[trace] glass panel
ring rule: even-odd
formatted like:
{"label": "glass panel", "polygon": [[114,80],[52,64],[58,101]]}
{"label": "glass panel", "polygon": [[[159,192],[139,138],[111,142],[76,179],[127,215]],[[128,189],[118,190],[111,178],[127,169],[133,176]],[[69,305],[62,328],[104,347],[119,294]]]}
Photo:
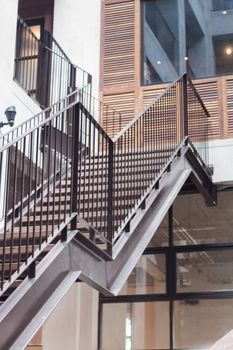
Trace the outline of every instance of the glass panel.
{"label": "glass panel", "polygon": [[177,254],[177,292],[183,293],[188,292],[196,292],[219,291],[229,291],[233,290],[233,250],[219,250],[215,251],[185,252]]}
{"label": "glass panel", "polygon": [[38,39],[40,40],[41,34],[41,25],[37,24],[39,25],[32,25],[31,24],[30,29],[37,38]]}
{"label": "glass panel", "polygon": [[17,63],[16,77],[18,81],[22,84],[27,91],[31,93],[35,93],[36,89],[38,69],[38,59],[37,57],[32,59],[30,57],[26,58],[24,57],[23,59],[19,59]]}
{"label": "glass panel", "polygon": [[216,11],[231,9],[233,9],[233,0],[213,0],[213,10]]}
{"label": "glass panel", "polygon": [[207,207],[202,196],[197,194],[178,196],[174,203],[174,215],[173,219],[174,231],[174,245],[181,245],[209,244],[216,243],[232,243],[233,241],[232,229],[233,225],[233,191],[218,192],[218,205],[215,207]]}
{"label": "glass panel", "polygon": [[181,74],[187,70],[191,78],[200,78],[230,74],[233,74],[233,65],[232,61],[233,53],[233,0],[218,1],[206,0],[181,1],[173,0],[147,0],[143,2],[143,14],[142,18],[143,44],[142,76],[143,85],[174,81]]}
{"label": "glass panel", "polygon": [[144,84],[153,84],[165,81],[174,81],[177,77],[177,72],[179,69],[178,48],[178,24],[177,20],[178,16],[177,7],[177,1],[150,0],[143,3],[143,31],[144,47],[143,58],[143,80]]}
{"label": "glass panel", "polygon": [[[195,348],[202,349],[207,349],[227,333],[233,328],[233,299],[225,299],[223,300],[194,300],[178,301],[174,302],[174,325],[173,334],[174,348],[181,349],[191,349]],[[226,349],[230,349],[233,347],[227,347]],[[224,349],[220,347],[216,349]]]}
{"label": "glass panel", "polygon": [[144,255],[142,256],[130,275],[126,283],[122,289],[119,294],[122,295],[129,294],[127,295],[144,294],[151,294],[166,293],[166,259],[165,255],[161,254],[153,255]]}
{"label": "glass panel", "polygon": [[233,72],[233,35],[231,34],[229,35],[221,35],[213,37],[213,41],[215,56],[216,58],[215,63],[216,75],[222,75],[227,74]]}
{"label": "glass panel", "polygon": [[169,302],[150,302],[144,303],[140,302],[138,303],[103,304],[103,308],[101,330],[101,350],[133,350],[144,349],[148,350],[167,349],[169,348]]}
{"label": "glass panel", "polygon": [[167,247],[168,245],[169,240],[168,225],[168,215],[167,213],[163,220],[156,232],[154,236],[152,238],[148,246],[149,247]]}

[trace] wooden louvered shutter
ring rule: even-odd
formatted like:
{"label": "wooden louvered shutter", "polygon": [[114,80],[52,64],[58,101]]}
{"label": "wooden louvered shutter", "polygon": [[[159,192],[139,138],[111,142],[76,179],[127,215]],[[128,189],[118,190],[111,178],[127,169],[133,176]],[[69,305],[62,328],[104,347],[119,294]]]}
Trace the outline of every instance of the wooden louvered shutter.
{"label": "wooden louvered shutter", "polygon": [[144,86],[143,97],[143,107],[145,108],[149,106],[156,98],[159,94],[165,90],[168,84],[162,84],[164,85],[159,85],[148,88],[145,88]]}
{"label": "wooden louvered shutter", "polygon": [[106,3],[104,9],[104,43],[103,52],[104,56],[103,77],[103,83],[105,88],[112,85],[115,89],[117,85],[128,84],[134,82],[135,72],[135,68],[134,35],[135,31],[134,24],[134,1],[112,3]]}
{"label": "wooden louvered shutter", "polygon": [[112,137],[135,116],[135,95],[134,91],[135,85],[135,2],[126,0],[122,1],[114,1],[106,0],[103,5],[103,26],[102,57],[101,82],[102,98],[103,102],[109,105],[120,112],[121,117],[117,120],[112,118],[104,113],[102,113],[101,123]]}
{"label": "wooden louvered shutter", "polygon": [[228,133],[228,137],[233,137],[233,78],[229,79],[226,79],[226,97],[227,109],[228,115],[227,115]]}
{"label": "wooden louvered shutter", "polygon": [[219,92],[217,79],[216,78],[214,79],[202,80],[198,81],[194,81],[195,86],[207,109],[210,115],[209,125],[208,130],[210,140],[211,139],[216,139],[220,138],[221,132],[220,117],[222,113],[221,114],[220,107],[218,97]]}

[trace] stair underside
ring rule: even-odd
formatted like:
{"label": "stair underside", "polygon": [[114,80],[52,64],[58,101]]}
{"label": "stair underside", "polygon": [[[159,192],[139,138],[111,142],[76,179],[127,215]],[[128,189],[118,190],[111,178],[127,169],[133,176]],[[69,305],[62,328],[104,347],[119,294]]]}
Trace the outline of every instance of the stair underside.
{"label": "stair underside", "polygon": [[[189,177],[202,193],[209,204],[213,204],[215,200],[214,195],[214,187],[209,178],[189,146],[183,146],[180,155],[174,158],[168,171],[163,173],[159,181],[159,186],[152,186],[145,199],[145,209],[137,208],[135,216],[131,219],[129,232],[124,231],[114,247],[112,260],[107,260],[96,250],[91,249],[82,238],[85,234],[78,230],[69,231],[67,242],[56,241],[47,248],[47,253],[43,259],[37,263],[36,272],[36,278],[25,279],[20,283],[14,282],[18,289],[10,295],[0,308],[0,319],[3,335],[0,339],[0,349],[22,349],[52,311],[56,304],[72,284],[76,278],[86,282],[105,294],[117,294],[125,282],[128,276],[136,264],[139,258],[150,241],[177,195]],[[98,218],[98,209],[96,205],[92,207],[97,209],[96,217]],[[9,324],[13,325],[9,332]]]}

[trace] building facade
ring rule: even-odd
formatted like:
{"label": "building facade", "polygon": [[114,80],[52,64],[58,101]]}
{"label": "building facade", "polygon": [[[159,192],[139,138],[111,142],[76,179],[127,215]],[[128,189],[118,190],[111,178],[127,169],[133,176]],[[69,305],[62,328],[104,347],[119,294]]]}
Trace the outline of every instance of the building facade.
{"label": "building facade", "polygon": [[[16,124],[20,124],[41,111],[47,104],[35,98],[39,88],[41,98],[45,89],[52,86],[52,79],[46,86],[44,77],[33,85],[33,77],[38,68],[37,49],[28,54],[27,47],[34,36],[40,41],[43,30],[50,32],[65,53],[61,60],[71,62],[92,75],[92,94],[117,111],[109,116],[104,108],[99,116],[101,124],[110,136],[114,136],[134,117],[140,114],[171,83],[175,81],[187,70],[210,114],[209,123],[209,163],[214,169],[213,181],[218,185],[218,205],[213,208],[207,207],[201,195],[192,187],[183,189],[166,215],[162,223],[146,249],[117,297],[100,296],[97,291],[83,283],[75,283],[28,345],[28,349],[59,350],[117,350],[206,349],[232,329],[233,287],[233,241],[232,230],[233,194],[232,190],[233,172],[232,154],[233,150],[233,30],[232,25],[233,1],[209,0],[92,0],[84,1],[64,0],[12,0],[7,6],[2,6],[0,43],[4,49],[0,55],[1,87],[0,111],[2,116],[9,105],[15,105],[17,111]],[[20,34],[17,30],[17,20],[18,16],[30,27],[33,34],[30,38],[21,32],[22,47],[15,47]],[[54,77],[61,77],[54,63],[50,63],[50,69],[55,71]],[[25,79],[26,70],[30,70],[30,78],[26,78],[24,89],[18,84]],[[62,97],[55,91],[55,100]],[[55,54],[61,59],[60,51]],[[48,46],[53,52],[55,46]],[[55,79],[55,89],[58,84]]]}
{"label": "building facade", "polygon": [[181,193],[177,198],[119,295],[114,298],[100,297],[101,315],[100,350],[127,349],[208,349],[219,339],[232,330],[231,310],[233,305],[228,268],[232,260],[232,236],[231,229],[232,205],[232,185],[233,173],[231,157],[233,142],[231,130],[232,107],[232,15],[233,1],[173,1],[165,0],[123,1],[105,0],[102,5],[102,21],[104,28],[104,35],[102,39],[101,70],[103,77],[101,81],[101,96],[104,101],[121,111],[122,115],[118,125],[112,124],[103,116],[102,124],[114,135],[136,114],[140,114],[168,84],[175,81],[186,71],[192,79],[210,114],[209,123],[209,140],[210,162],[214,167],[213,179],[218,185],[218,204],[216,208],[207,208],[199,195],[194,193]]}

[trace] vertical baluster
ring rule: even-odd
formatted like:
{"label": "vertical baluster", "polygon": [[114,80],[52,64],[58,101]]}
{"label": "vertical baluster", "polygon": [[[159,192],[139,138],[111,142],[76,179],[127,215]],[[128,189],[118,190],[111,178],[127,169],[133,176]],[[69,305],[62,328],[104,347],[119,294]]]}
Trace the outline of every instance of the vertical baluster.
{"label": "vertical baluster", "polygon": [[[47,138],[48,131],[47,124],[46,124],[42,126],[41,132],[42,136],[40,148],[41,148],[41,162],[42,166],[41,175],[41,181],[40,200],[40,217],[39,244],[39,249],[41,249],[42,239],[42,235],[43,231],[42,229],[43,221],[44,193],[44,185],[45,167],[46,161],[45,159],[46,155],[46,151],[45,147],[46,143],[45,142]],[[49,201],[49,199],[47,196],[47,201]]]}
{"label": "vertical baluster", "polygon": [[114,143],[110,140],[106,141],[106,147],[108,147],[108,159],[105,160],[108,161],[107,169],[108,171],[108,176],[106,173],[106,178],[108,177],[108,191],[107,194],[108,202],[107,209],[108,207],[107,216],[107,237],[108,241],[107,248],[109,254],[111,255],[112,254],[112,250],[113,230],[112,222],[113,214],[112,210],[113,208],[112,203],[113,197],[113,175],[114,167],[113,169],[114,153]]}
{"label": "vertical baluster", "polygon": [[18,264],[17,269],[19,273],[19,271],[21,258],[21,254],[22,236],[22,229],[23,211],[23,203],[25,187],[25,178],[24,180],[25,174],[25,160],[26,142],[26,137],[24,137],[22,141],[22,145],[23,143],[21,154],[22,152],[22,165],[21,170],[22,176],[20,188],[20,212],[19,229],[19,234],[18,257]]}
{"label": "vertical baluster", "polygon": [[56,143],[55,151],[56,157],[58,163],[58,167],[55,171],[56,182],[58,177],[59,196],[58,209],[58,226],[59,228],[62,221],[61,215],[62,213],[61,205],[62,201],[61,202],[62,197],[65,199],[64,204],[63,217],[63,221],[65,221],[66,217],[66,206],[67,188],[64,189],[65,193],[64,193],[62,189],[63,169],[63,158],[65,161],[65,154],[62,153],[65,152],[65,146],[63,151],[63,139],[66,132],[64,125],[66,120],[67,130],[68,132],[68,115],[69,115],[68,111],[62,113],[55,119],[57,119],[62,122],[61,123],[60,127],[57,127],[57,120],[56,122],[56,133],[60,133],[59,148]]}
{"label": "vertical baluster", "polygon": [[34,182],[34,209],[33,207],[34,215],[33,213],[34,221],[33,229],[32,248],[32,256],[34,256],[35,246],[35,232],[38,220],[37,219],[37,214],[36,210],[37,206],[37,196],[38,196],[37,192],[38,170],[39,166],[38,162],[39,150],[39,133],[40,129],[38,127],[35,132],[36,138],[35,145],[36,149],[34,167],[34,171],[35,175]]}
{"label": "vertical baluster", "polygon": [[[77,186],[78,166],[79,166],[78,161],[78,144],[77,139],[79,129],[80,111],[80,104],[76,104],[74,108],[73,118],[72,123],[73,128],[72,141],[72,171],[71,186],[72,202],[71,204],[73,213],[77,213],[77,200],[78,194],[77,190],[78,190]],[[71,229],[74,230],[77,228],[77,215],[72,221],[71,225]]]}
{"label": "vertical baluster", "polygon": [[[101,181],[103,181],[100,174],[100,145],[101,141],[100,132],[98,132],[98,128],[96,131],[97,135],[96,146],[97,150],[96,154],[97,170],[96,174],[97,188],[97,193],[101,192],[100,191],[101,185]],[[98,227],[98,220],[99,208],[97,198],[95,201],[94,198],[94,190],[92,194],[93,198],[93,203],[96,203],[95,212],[96,210],[96,216],[95,223],[97,229]],[[100,198],[100,203],[102,199],[103,198]],[[101,212],[100,213],[101,215]]]}
{"label": "vertical baluster", "polygon": [[51,142],[52,124],[51,120],[50,120],[47,125],[48,127],[48,144],[46,157],[47,157],[47,198],[47,209],[45,225],[46,233],[46,242],[48,241],[49,229],[50,222],[49,221],[49,208],[51,197],[50,189],[51,171],[51,151],[52,153],[51,146]]}
{"label": "vertical baluster", "polygon": [[12,272],[12,268],[14,253],[13,251],[14,247],[14,228],[15,214],[16,200],[16,196],[17,176],[17,170],[18,150],[18,143],[17,141],[16,145],[12,146],[15,154],[12,172],[12,177],[10,173],[10,181],[11,183],[11,177],[12,179],[13,180],[11,186],[13,187],[9,190],[12,192],[12,203],[10,203],[10,207],[9,208],[11,211],[11,216],[12,214],[11,221],[11,237],[10,256],[9,260],[10,262],[9,270],[10,274],[10,281],[11,279]]}
{"label": "vertical baluster", "polygon": [[[32,178],[32,172],[33,160],[32,162],[33,153],[34,133],[30,133],[28,136],[28,148],[27,146],[28,152],[28,169],[29,171],[28,176],[28,180],[27,199],[27,220],[26,247],[26,262],[29,256],[29,248],[30,228],[30,210],[31,198]],[[35,225],[35,222],[33,222],[32,225]]]}
{"label": "vertical baluster", "polygon": [[[52,135],[54,135],[53,138],[54,143],[53,150],[50,151],[53,152],[53,163],[52,167],[53,173],[52,172],[53,183],[53,187],[51,196],[52,200],[52,208],[53,208],[51,217],[52,223],[52,234],[54,233],[55,221],[55,216],[56,218],[55,211],[56,191],[56,172],[57,152],[57,142],[58,124],[58,120],[59,116],[57,116],[53,122],[52,126],[51,124],[52,131],[53,129]],[[61,193],[56,193],[59,195],[59,199],[61,197]],[[59,191],[61,191],[61,185],[59,188]],[[58,220],[58,225],[60,224],[60,220]],[[60,212],[59,210],[58,216],[60,216]]]}
{"label": "vertical baluster", "polygon": [[[7,227],[7,223],[8,225],[7,218],[8,209],[10,190],[10,169],[11,161],[12,147],[11,147],[6,150],[6,170],[7,168],[6,175],[6,183],[5,205],[4,224],[4,231],[3,244],[2,263],[2,269],[1,288],[3,288],[4,280],[5,280],[6,258],[6,247]],[[12,243],[13,242],[10,242],[10,247]]]}
{"label": "vertical baluster", "polygon": [[[71,210],[71,200],[69,204],[67,198],[68,196],[68,186],[69,186],[71,190],[71,184],[70,186],[68,185],[69,179],[69,171],[68,167],[69,159],[69,134],[71,129],[70,127],[70,123],[72,127],[72,122],[73,118],[72,116],[71,122],[68,117],[66,120],[65,120],[62,115],[62,129],[66,136],[65,141],[65,154],[64,158],[65,164],[65,190],[64,209],[64,220],[66,216],[68,211],[68,207],[69,205],[69,210]],[[79,142],[79,129],[78,131],[77,142]],[[60,209],[61,201],[60,203],[59,201],[59,211]],[[77,207],[77,211],[79,212],[79,207]],[[66,129],[64,124],[66,121]],[[78,183],[78,178],[77,181]]]}

